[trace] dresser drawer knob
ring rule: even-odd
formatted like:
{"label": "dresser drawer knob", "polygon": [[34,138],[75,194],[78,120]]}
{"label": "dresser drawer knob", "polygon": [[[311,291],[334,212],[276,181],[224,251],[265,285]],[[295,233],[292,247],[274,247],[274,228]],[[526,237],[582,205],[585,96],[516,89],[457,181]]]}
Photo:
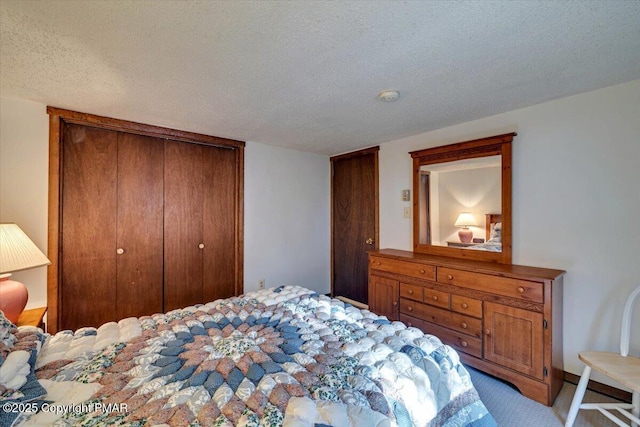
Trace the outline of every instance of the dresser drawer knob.
{"label": "dresser drawer knob", "polygon": [[466,309],[468,308],[468,304],[466,303],[462,303],[462,308]]}
{"label": "dresser drawer knob", "polygon": [[468,344],[467,342],[463,340],[464,341],[461,341],[460,345],[464,348],[465,348],[469,345]]}
{"label": "dresser drawer knob", "polygon": [[410,327],[412,327],[412,323],[411,322],[407,322],[407,326]]}
{"label": "dresser drawer knob", "polygon": [[397,301],[393,301],[392,305],[395,306],[399,305],[398,304],[398,302]]}
{"label": "dresser drawer knob", "polygon": [[462,322],[461,326],[463,329],[467,329],[468,327],[467,323],[463,322]]}
{"label": "dresser drawer knob", "polygon": [[448,280],[453,280],[453,275],[449,274],[450,275],[447,275]]}
{"label": "dresser drawer knob", "polygon": [[518,287],[517,290],[520,294],[524,293],[525,291],[526,290],[522,287]]}
{"label": "dresser drawer knob", "polygon": [[411,312],[412,310],[413,312],[413,307],[412,306],[408,306],[407,310]]}
{"label": "dresser drawer knob", "polygon": [[413,290],[411,289],[410,288],[408,292],[411,296],[413,294]]}
{"label": "dresser drawer knob", "polygon": [[435,301],[439,300],[438,299],[438,297],[439,296],[436,295],[432,296],[432,299]]}
{"label": "dresser drawer knob", "polygon": [[123,248],[117,248],[116,253],[119,255],[125,254],[123,253],[125,252]]}
{"label": "dresser drawer knob", "polygon": [[375,264],[379,266],[381,265],[381,262],[380,261],[376,261]]}
{"label": "dresser drawer knob", "polygon": [[485,335],[489,336],[491,335],[491,331],[489,329],[485,329]]}
{"label": "dresser drawer knob", "polygon": [[420,273],[423,274],[425,274],[425,270],[424,269],[420,269]]}

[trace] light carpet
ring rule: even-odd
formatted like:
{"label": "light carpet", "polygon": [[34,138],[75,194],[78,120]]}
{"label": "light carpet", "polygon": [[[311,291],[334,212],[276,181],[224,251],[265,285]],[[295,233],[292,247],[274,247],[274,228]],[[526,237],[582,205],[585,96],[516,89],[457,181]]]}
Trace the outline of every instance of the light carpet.
{"label": "light carpet", "polygon": [[[548,407],[525,397],[515,388],[511,385],[467,366],[474,384],[482,400],[500,427],[560,427],[564,425],[574,394],[576,386],[566,382],[552,407]],[[580,410],[573,427],[602,427],[617,426],[596,410]],[[587,390],[583,402],[618,402],[617,400],[601,394]]]}

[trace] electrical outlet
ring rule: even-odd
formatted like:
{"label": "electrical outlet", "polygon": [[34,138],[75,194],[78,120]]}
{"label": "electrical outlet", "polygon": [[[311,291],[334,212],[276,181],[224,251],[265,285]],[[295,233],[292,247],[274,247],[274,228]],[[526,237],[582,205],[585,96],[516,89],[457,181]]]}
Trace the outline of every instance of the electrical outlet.
{"label": "electrical outlet", "polygon": [[404,207],[404,218],[411,218],[411,207]]}
{"label": "electrical outlet", "polygon": [[259,289],[265,289],[265,279],[259,279],[258,281],[258,285]]}

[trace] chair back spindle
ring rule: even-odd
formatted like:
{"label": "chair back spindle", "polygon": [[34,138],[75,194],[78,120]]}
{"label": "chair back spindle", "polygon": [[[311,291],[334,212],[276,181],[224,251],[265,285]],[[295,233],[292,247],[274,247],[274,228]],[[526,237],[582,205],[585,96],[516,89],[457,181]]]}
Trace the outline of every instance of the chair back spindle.
{"label": "chair back spindle", "polygon": [[640,286],[638,286],[629,296],[625,305],[623,313],[620,347],[620,353],[623,357],[627,357],[629,349],[630,332],[631,326],[632,317],[633,309],[635,302],[640,295]]}

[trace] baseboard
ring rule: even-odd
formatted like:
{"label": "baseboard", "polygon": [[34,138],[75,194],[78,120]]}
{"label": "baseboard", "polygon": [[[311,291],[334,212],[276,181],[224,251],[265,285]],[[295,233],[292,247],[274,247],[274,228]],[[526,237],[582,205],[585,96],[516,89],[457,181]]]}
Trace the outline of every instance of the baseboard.
{"label": "baseboard", "polygon": [[[591,380],[589,380],[587,388],[591,390],[622,401],[624,402],[631,403],[632,399],[632,393],[601,383]],[[564,380],[572,384],[577,385],[580,379],[580,376],[564,371]]]}

